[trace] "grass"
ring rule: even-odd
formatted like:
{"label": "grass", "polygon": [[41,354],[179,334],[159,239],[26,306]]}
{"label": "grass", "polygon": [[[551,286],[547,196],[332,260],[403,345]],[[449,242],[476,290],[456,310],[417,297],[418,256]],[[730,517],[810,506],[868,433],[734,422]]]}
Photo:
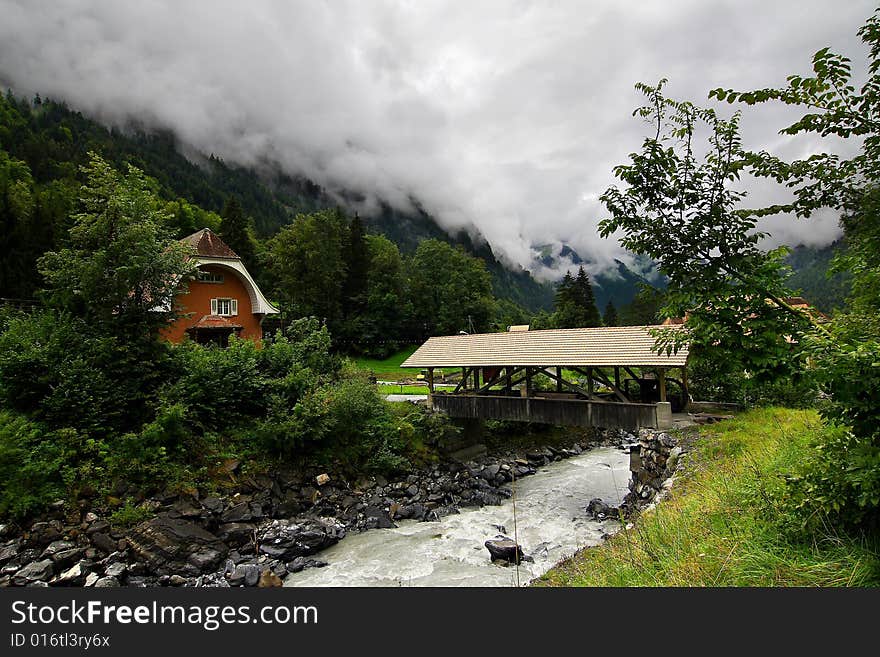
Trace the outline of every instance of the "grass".
{"label": "grass", "polygon": [[538,586],[770,586],[880,586],[880,545],[876,537],[846,536],[828,528],[823,535],[807,537],[787,533],[774,501],[784,485],[782,475],[793,471],[810,448],[811,439],[825,429],[815,412],[774,408],[753,410],[727,422],[703,428],[688,459],[686,473],[677,480],[671,496],[635,520],[633,528],[619,532],[601,546],[581,551],[534,582]]}
{"label": "grass", "polygon": [[381,384],[377,386],[379,394],[387,395],[388,394],[401,394],[424,395],[428,395],[428,389],[427,385],[415,385],[393,384]]}
{"label": "grass", "polygon": [[421,371],[417,368],[407,368],[403,369],[399,366],[416,350],[417,346],[413,345],[398,352],[385,359],[355,358],[352,359],[356,367],[361,370],[371,372],[379,378],[390,380],[395,380],[407,378],[413,378]]}

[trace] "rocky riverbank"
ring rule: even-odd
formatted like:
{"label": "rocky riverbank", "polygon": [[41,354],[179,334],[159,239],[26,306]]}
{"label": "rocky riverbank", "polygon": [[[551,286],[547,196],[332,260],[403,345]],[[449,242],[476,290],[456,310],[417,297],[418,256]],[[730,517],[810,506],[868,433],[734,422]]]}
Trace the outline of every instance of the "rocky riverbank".
{"label": "rocky riverbank", "polygon": [[83,504],[73,512],[61,501],[45,516],[22,525],[0,524],[0,586],[278,586],[287,574],[323,565],[319,552],[343,539],[350,532],[393,526],[398,519],[431,521],[469,506],[497,505],[510,496],[509,483],[515,478],[531,476],[542,465],[573,456],[598,445],[629,446],[636,438],[624,432],[609,431],[564,447],[546,447],[513,454],[487,456],[463,463],[448,459],[392,482],[381,477],[348,482],[323,473],[279,474],[240,478],[236,493],[225,496],[169,495],[148,499],[140,507],[152,509],[154,516],[130,528],[116,527]]}

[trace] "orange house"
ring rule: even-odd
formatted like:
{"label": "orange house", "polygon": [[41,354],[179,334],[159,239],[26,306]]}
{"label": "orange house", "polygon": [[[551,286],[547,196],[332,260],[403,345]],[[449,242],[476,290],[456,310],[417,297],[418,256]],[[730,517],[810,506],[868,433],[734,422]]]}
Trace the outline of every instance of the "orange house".
{"label": "orange house", "polygon": [[210,229],[205,228],[181,240],[193,248],[193,258],[198,266],[195,277],[188,282],[187,291],[176,296],[175,304],[181,316],[163,331],[163,336],[171,342],[178,343],[188,337],[197,343],[227,345],[230,335],[257,341],[262,340],[262,321],[268,315],[280,312],[265,297],[245,267],[240,257]]}

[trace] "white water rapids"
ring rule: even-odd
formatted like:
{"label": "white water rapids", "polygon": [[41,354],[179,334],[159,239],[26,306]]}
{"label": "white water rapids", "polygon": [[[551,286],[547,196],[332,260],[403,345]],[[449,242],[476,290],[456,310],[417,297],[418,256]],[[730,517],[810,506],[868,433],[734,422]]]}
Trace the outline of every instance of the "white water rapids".
{"label": "white water rapids", "polygon": [[[396,529],[378,529],[350,534],[339,543],[315,556],[330,565],[289,575],[284,586],[517,586],[516,567],[496,565],[491,562],[484,542],[501,534],[514,538],[513,500],[507,499],[503,505],[461,509],[461,513],[444,517],[438,522],[401,521]],[[614,533],[620,526],[614,521],[597,522],[587,517],[585,507],[592,498],[601,498],[610,505],[617,506],[627,492],[629,459],[624,450],[604,446],[541,468],[537,473],[516,482],[515,489],[518,542],[535,561],[522,563],[519,568],[519,584],[524,585],[579,549],[600,544],[602,533]]]}

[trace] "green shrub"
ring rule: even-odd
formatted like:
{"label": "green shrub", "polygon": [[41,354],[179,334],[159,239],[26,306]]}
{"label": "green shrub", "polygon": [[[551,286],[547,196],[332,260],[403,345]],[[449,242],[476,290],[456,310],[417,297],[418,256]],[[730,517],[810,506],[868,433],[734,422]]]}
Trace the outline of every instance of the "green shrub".
{"label": "green shrub", "polygon": [[49,503],[65,495],[65,490],[62,473],[65,463],[64,449],[54,441],[51,433],[42,425],[10,411],[0,411],[0,517],[20,518],[42,510]]}
{"label": "green shrub", "polygon": [[785,507],[797,526],[810,530],[823,529],[828,527],[876,529],[880,520],[880,446],[857,436],[849,428],[838,425],[829,425],[824,427],[812,445],[808,456],[797,474],[788,478],[788,486],[785,492]]}
{"label": "green shrub", "polygon": [[0,337],[0,398],[6,406],[46,422],[50,428],[71,427],[98,434],[129,430],[138,427],[149,415],[155,389],[162,377],[161,369],[165,347],[159,343],[127,344],[112,336],[98,335],[82,320],[48,310],[11,319]]}
{"label": "green shrub", "polygon": [[113,525],[119,527],[129,527],[137,524],[152,517],[154,514],[152,510],[143,506],[134,505],[131,501],[127,501],[124,505],[113,512],[110,517],[110,520]]}

